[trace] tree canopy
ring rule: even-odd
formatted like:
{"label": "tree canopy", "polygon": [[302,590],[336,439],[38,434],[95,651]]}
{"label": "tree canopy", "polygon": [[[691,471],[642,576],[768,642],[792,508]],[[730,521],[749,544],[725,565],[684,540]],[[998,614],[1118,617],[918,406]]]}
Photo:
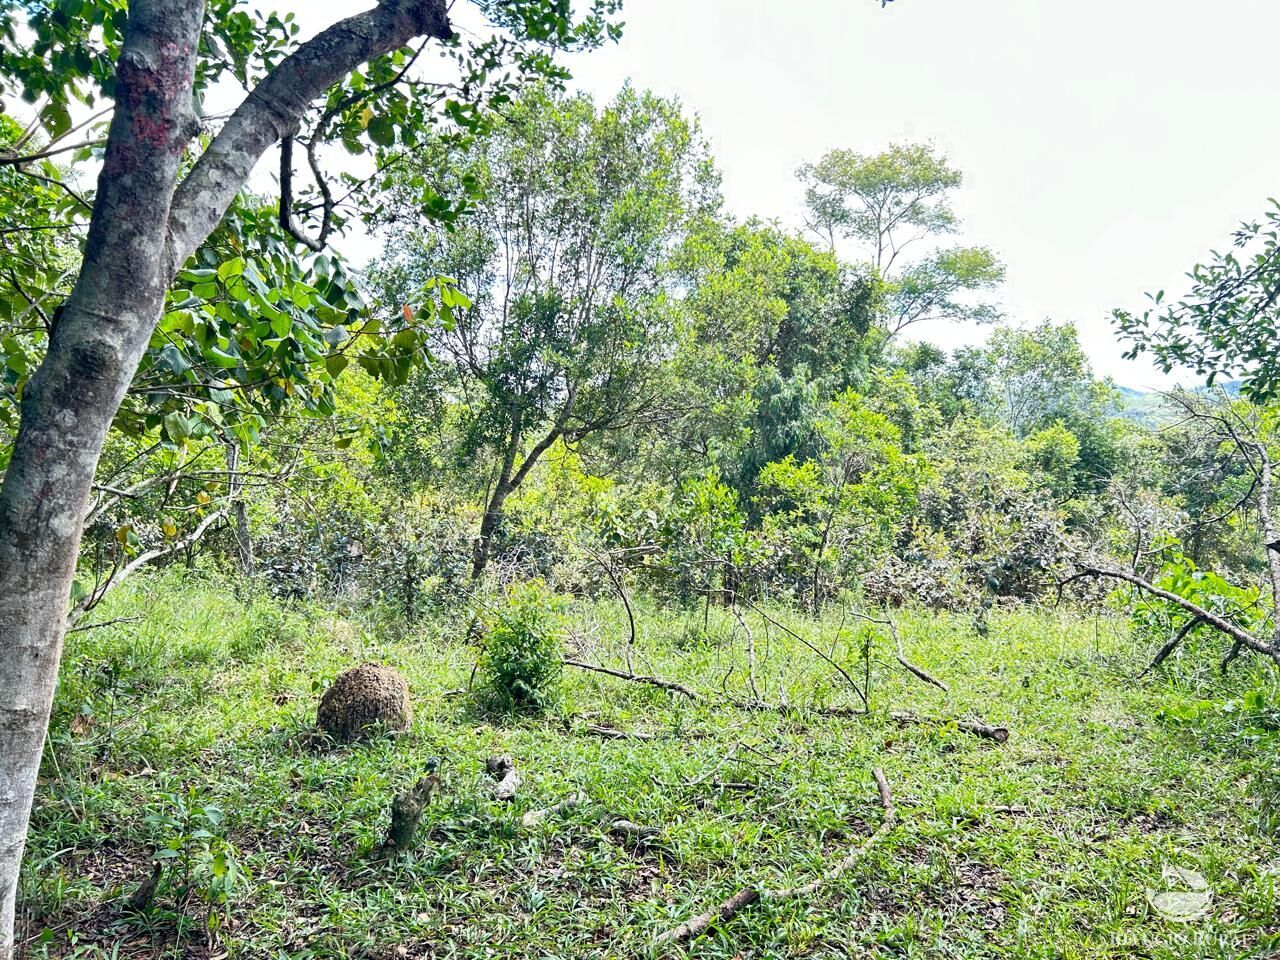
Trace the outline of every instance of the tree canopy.
{"label": "tree canopy", "polygon": [[[1005,268],[986,247],[938,247],[935,241],[957,231],[960,224],[949,202],[949,195],[963,184],[963,175],[929,144],[896,144],[881,154],[866,155],[845,149],[832,150],[816,163],[803,165],[798,174],[806,189],[807,226],[834,250],[839,240],[854,241],[883,281],[882,322],[891,336],[916,323],[935,320],[993,323],[1001,315],[992,303],[970,296],[994,291],[1004,280]],[[913,260],[904,256],[904,250],[924,243],[928,251]]]}

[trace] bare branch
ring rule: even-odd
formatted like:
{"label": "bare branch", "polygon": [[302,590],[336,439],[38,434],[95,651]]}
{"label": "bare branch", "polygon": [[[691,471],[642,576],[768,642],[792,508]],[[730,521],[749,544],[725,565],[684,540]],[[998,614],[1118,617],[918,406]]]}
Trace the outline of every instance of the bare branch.
{"label": "bare branch", "polygon": [[311,104],[360,63],[402,47],[418,36],[442,40],[453,37],[444,0],[401,0],[384,3],[334,24],[297,49],[261,81],[234,112],[179,187],[172,203],[166,258],[172,276],[220,220],[261,156],[274,144],[291,135]]}
{"label": "bare branch", "polygon": [[1122,571],[1083,566],[1080,575],[1068,579],[1077,579],[1081,576],[1091,576],[1117,579],[1128,583],[1144,591],[1178,606],[1230,637],[1244,647],[1266,655],[1280,661],[1280,650],[1254,636],[1229,620],[1207,610],[1192,601],[1157,586],[1139,576]]}
{"label": "bare branch", "polygon": [[659,935],[654,941],[655,946],[684,943],[702,934],[714,923],[727,921],[755,903],[761,901],[776,901],[811,896],[827,884],[833,882],[858,864],[897,824],[897,815],[890,788],[882,771],[878,767],[872,771],[878,789],[880,802],[884,812],[880,826],[860,845],[813,881],[793,887],[767,888],[748,886],[715,907]]}
{"label": "bare branch", "polygon": [[71,621],[99,604],[108,592],[114,589],[135,572],[153,561],[174,555],[199,541],[213,524],[225,518],[228,513],[224,508],[207,515],[196,528],[187,536],[160,547],[141,553],[126,565],[112,573],[108,580],[73,607],[68,618]]}

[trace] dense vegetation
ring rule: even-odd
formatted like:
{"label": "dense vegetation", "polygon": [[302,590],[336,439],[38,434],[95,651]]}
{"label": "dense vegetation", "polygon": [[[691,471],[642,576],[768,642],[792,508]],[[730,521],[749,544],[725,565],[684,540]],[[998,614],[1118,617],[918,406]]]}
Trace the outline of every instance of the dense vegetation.
{"label": "dense vegetation", "polygon": [[[806,228],[728,214],[699,120],[681,103],[627,86],[606,102],[570,90],[552,55],[616,37],[613,2],[572,20],[558,3],[479,4],[495,36],[441,41],[467,95],[414,79],[418,48],[373,52],[303,114],[285,144],[279,197],[243,189],[163,283],[77,514],[69,594],[50,628],[64,647],[18,888],[16,952],[39,956],[636,956],[684,941],[701,956],[1265,957],[1279,949],[1280,531],[1273,519],[1276,245],[1262,225],[1244,225],[1233,254],[1196,269],[1186,298],[1115,322],[1133,350],[1207,375],[1203,388],[1140,397],[1096,376],[1069,320],[1018,327],[996,307],[1006,268],[990,247],[953,244],[963,175],[931,144],[835,150],[801,167]],[[76,280],[97,258],[112,164],[97,98],[112,95],[132,4],[108,2],[3,7],[0,94],[37,105],[0,118],[0,470],[6,470],[0,583],[29,584],[26,489],[50,398],[64,350],[89,328]],[[227,82],[266,86],[294,48],[292,19],[211,3],[191,83],[197,95]],[[316,703],[345,671],[367,661],[394,667],[407,679],[411,710],[349,736],[316,726]],[[361,219],[382,245],[368,264],[341,258],[343,227]],[[981,344],[946,352],[929,333],[962,322],[984,330]],[[184,188],[219,149],[217,118],[206,126]],[[4,709],[35,717],[15,680]],[[23,831],[0,837],[16,868]],[[357,172],[326,173],[336,147]],[[726,900],[722,919],[679,927]]]}

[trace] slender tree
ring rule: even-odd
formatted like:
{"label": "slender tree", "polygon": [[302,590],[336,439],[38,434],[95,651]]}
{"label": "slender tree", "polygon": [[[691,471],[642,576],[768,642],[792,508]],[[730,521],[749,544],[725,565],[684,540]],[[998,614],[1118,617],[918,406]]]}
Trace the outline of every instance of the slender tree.
{"label": "slender tree", "polygon": [[[963,175],[929,144],[895,145],[875,156],[844,149],[832,150],[814,164],[806,164],[797,172],[806,189],[807,226],[834,250],[840,240],[858,243],[885,284],[881,321],[891,336],[905,328],[927,320],[995,321],[1000,315],[993,305],[971,297],[997,288],[1004,278],[1004,266],[988,248],[971,246],[938,247],[936,242],[958,230],[959,221],[950,204],[950,195],[963,184]],[[924,255],[911,260],[903,252],[922,243],[935,245]]]}

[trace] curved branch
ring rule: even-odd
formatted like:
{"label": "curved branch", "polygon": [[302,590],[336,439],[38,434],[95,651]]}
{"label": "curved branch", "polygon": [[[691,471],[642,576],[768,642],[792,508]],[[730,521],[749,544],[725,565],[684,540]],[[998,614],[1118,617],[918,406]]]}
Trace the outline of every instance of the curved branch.
{"label": "curved branch", "polygon": [[103,585],[73,607],[68,616],[68,621],[73,622],[78,617],[98,604],[109,592],[142,567],[152,562],[175,554],[199,541],[213,524],[227,516],[227,509],[220,509],[210,514],[189,534],[184,538],[140,554],[125,566],[114,572]]}
{"label": "curved branch", "polygon": [[844,667],[832,657],[825,653],[813,643],[766,613],[758,607],[748,601],[743,601],[764,620],[799,642],[839,672],[858,696],[863,705],[863,713],[868,712],[870,708],[867,691],[860,687]]}
{"label": "curved branch", "polygon": [[428,40],[424,40],[400,70],[389,80],[340,99],[323,113],[306,145],[307,161],[321,196],[320,203],[306,206],[304,213],[319,207],[322,211],[319,233],[315,239],[311,238],[293,222],[292,179],[292,155],[294,135],[288,135],[281,139],[281,161],[280,176],[281,196],[279,214],[280,225],[289,235],[316,253],[322,250],[333,228],[333,217],[337,202],[319,161],[317,147],[322,143],[332,122],[342,111],[393,87],[401,82],[426,48]]}
{"label": "curved branch", "polygon": [[1121,580],[1184,609],[1202,621],[1230,637],[1243,647],[1268,656],[1280,661],[1280,649],[1264,642],[1230,621],[1207,610],[1194,602],[1155,585],[1139,576],[1122,571],[1081,565],[1081,576],[1091,576]]}
{"label": "curved branch", "polygon": [[404,46],[416,37],[444,40],[454,37],[444,0],[384,0],[374,8],[334,24],[298,48],[263,79],[233,113],[176,191],[169,219],[165,262],[173,275],[221,219],[262,155],[274,144],[292,134],[312,103],[359,65]]}
{"label": "curved branch", "polygon": [[331,230],[333,206],[331,192],[326,181],[315,168],[314,154],[308,147],[308,154],[313,160],[313,170],[324,200],[320,228],[317,238],[311,237],[293,222],[292,176],[294,136],[290,134],[282,138],[280,146],[280,169],[279,180],[281,194],[279,204],[278,222],[282,229],[293,238],[314,252],[322,252]]}

